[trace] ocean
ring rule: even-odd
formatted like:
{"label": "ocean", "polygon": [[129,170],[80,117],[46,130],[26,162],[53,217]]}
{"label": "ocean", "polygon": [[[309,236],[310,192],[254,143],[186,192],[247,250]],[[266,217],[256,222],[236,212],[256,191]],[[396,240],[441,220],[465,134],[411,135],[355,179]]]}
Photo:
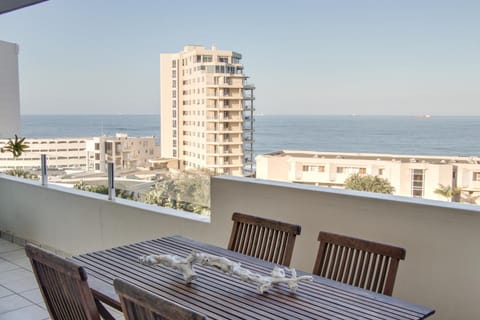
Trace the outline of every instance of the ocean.
{"label": "ocean", "polygon": [[[441,117],[385,116],[329,116],[295,115],[264,115],[255,117],[255,140],[254,149],[256,155],[281,150],[308,150],[313,151],[381,153],[423,155],[476,156],[480,156],[480,117]],[[21,115],[21,135],[30,138],[69,137],[85,137],[126,133],[130,136],[155,136],[159,140],[160,130],[160,115]]]}

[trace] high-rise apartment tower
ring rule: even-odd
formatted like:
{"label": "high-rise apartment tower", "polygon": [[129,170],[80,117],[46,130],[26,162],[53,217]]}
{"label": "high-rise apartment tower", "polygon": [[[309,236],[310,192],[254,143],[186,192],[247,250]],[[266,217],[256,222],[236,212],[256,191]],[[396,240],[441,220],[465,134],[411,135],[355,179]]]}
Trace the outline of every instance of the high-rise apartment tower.
{"label": "high-rise apartment tower", "polygon": [[213,173],[239,176],[243,175],[250,176],[253,172],[253,114],[254,86],[245,82],[248,77],[243,74],[243,66],[240,62],[242,55],[232,51],[218,50],[214,47],[207,49],[202,46],[190,45],[185,47],[180,53],[160,54],[161,119],[161,149],[162,157],[177,158],[181,169],[206,169]]}

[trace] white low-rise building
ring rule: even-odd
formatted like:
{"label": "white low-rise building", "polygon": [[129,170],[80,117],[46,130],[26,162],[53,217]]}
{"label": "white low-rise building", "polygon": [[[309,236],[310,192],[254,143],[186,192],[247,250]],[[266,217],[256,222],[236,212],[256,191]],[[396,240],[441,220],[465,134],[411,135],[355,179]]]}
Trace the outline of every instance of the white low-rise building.
{"label": "white low-rise building", "polygon": [[[86,152],[85,150],[87,138],[34,138],[32,139],[26,139],[24,142],[28,147],[20,157],[16,158],[9,152],[0,153],[0,170],[15,169],[25,169],[40,168],[41,162],[41,154],[47,155],[48,167],[52,168],[63,169],[69,168],[86,169]],[[7,139],[0,139],[0,146],[6,145],[8,141]]]}
{"label": "white low-rise building", "polygon": [[322,186],[343,188],[345,180],[352,174],[357,173],[378,176],[388,180],[395,189],[394,194],[398,195],[424,198],[438,200],[447,200],[442,196],[434,192],[441,185],[462,189],[462,197],[467,200],[480,196],[480,157],[465,157],[431,156],[380,154],[316,152],[302,151],[278,151],[256,157],[256,178],[263,179],[282,181]]}
{"label": "white low-rise building", "polygon": [[103,172],[107,172],[107,163],[113,162],[115,170],[124,170],[142,168],[147,168],[151,166],[150,161],[160,157],[160,148],[156,144],[155,137],[130,137],[126,134],[121,134],[117,133],[115,137],[96,137],[87,141],[86,147],[87,171]]}
{"label": "white low-rise building", "polygon": [[[156,143],[155,137],[129,137],[125,134],[118,134],[114,137],[64,138],[50,138],[26,139],[25,143],[28,147],[20,157],[14,158],[10,152],[0,153],[0,170],[15,169],[34,169],[40,167],[41,159],[41,154],[46,154],[49,168],[64,169],[78,169],[87,171],[106,172],[106,167],[108,162],[114,162],[116,170],[129,169],[135,169],[139,167],[151,167],[150,161],[158,159],[160,151]],[[0,139],[0,146],[6,145],[8,141],[7,139]]]}

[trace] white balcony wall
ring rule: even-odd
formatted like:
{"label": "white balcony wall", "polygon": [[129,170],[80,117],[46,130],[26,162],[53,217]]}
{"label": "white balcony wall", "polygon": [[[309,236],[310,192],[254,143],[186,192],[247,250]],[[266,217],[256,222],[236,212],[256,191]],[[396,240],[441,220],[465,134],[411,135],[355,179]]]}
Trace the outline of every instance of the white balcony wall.
{"label": "white balcony wall", "polygon": [[0,175],[0,228],[2,232],[6,232],[20,238],[31,241],[72,254],[77,254],[111,247],[172,234],[179,234],[201,239],[202,235],[210,226],[208,217],[203,217],[196,214],[184,213],[170,209],[150,206],[121,199],[113,201],[108,201],[106,196],[87,192],[50,185],[46,188],[40,186],[38,182],[16,179]]}
{"label": "white balcony wall", "polygon": [[480,207],[386,195],[373,194],[344,190],[314,187],[262,180],[229,177],[212,179],[212,224],[226,225],[232,212],[237,211],[302,225],[302,231],[296,242],[292,263],[294,267],[307,271],[312,271],[318,247],[317,237],[320,230],[324,230],[396,245],[406,248],[406,260],[401,262],[393,294],[398,298],[437,309],[435,319],[480,319],[480,308],[478,304],[480,293],[480,258],[478,247],[480,243]]}
{"label": "white balcony wall", "polygon": [[212,213],[211,222],[204,218],[163,208],[154,208],[121,200],[110,202],[103,196],[52,186],[46,188],[34,183],[0,175],[0,230],[4,232],[67,252],[75,254],[173,234],[178,234],[225,247],[231,230],[231,213],[237,211],[302,225],[302,233],[297,239],[292,264],[295,268],[307,271],[312,270],[318,246],[317,237],[319,230],[326,230],[406,247],[407,259],[401,262],[394,292],[395,297],[434,308],[438,311],[433,319],[480,319],[480,311],[477,301],[480,294],[480,257],[477,253],[480,240],[480,208],[472,206],[371,194],[366,195],[351,191],[312,187],[285,183],[229,177],[217,177],[212,179],[211,192]]}

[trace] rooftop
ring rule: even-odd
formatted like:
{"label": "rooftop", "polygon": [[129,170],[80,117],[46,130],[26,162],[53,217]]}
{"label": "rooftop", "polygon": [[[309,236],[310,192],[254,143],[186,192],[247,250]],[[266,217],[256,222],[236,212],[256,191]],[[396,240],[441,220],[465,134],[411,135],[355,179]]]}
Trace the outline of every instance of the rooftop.
{"label": "rooftop", "polygon": [[442,156],[414,155],[381,154],[373,153],[350,153],[328,152],[302,151],[282,150],[265,154],[262,156],[279,156],[284,157],[324,159],[335,159],[358,160],[387,161],[392,161],[404,163],[415,162],[423,162],[435,164],[449,164],[453,163],[474,164],[480,164],[480,157]]}

